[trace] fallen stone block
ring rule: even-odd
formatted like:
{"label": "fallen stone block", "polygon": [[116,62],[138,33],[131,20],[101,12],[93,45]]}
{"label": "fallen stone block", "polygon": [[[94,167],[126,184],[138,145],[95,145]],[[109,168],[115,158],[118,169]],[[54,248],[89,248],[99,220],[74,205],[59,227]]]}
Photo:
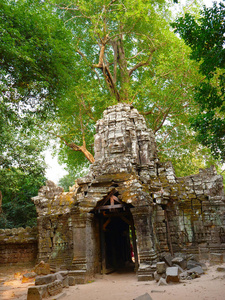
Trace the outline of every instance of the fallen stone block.
{"label": "fallen stone block", "polygon": [[158,274],[161,274],[166,272],[166,263],[164,262],[160,262],[156,263],[156,270]]}
{"label": "fallen stone block", "polygon": [[76,285],[76,281],[75,277],[71,276],[68,276],[68,282],[69,286],[75,286]]}
{"label": "fallen stone block", "polygon": [[167,283],[170,282],[179,282],[179,272],[178,267],[168,267],[166,270],[166,279]]}
{"label": "fallen stone block", "polygon": [[63,288],[68,288],[69,287],[69,283],[68,276],[67,276],[65,277],[64,277],[62,282],[63,284]]}
{"label": "fallen stone block", "polygon": [[172,267],[172,257],[170,253],[168,253],[162,256],[162,260],[170,267]]}
{"label": "fallen stone block", "polygon": [[50,296],[53,296],[58,294],[62,292],[63,286],[62,281],[58,280],[55,280],[55,281],[47,285],[47,290]]}
{"label": "fallen stone block", "polygon": [[172,259],[172,264],[175,265],[173,264],[180,266],[183,270],[187,268],[187,262],[184,258],[180,257],[176,257]]}
{"label": "fallen stone block", "polygon": [[179,276],[181,280],[183,280],[187,279],[188,275],[187,271],[185,271],[181,273],[180,272]]}
{"label": "fallen stone block", "polygon": [[157,283],[159,281],[161,277],[160,274],[156,273],[158,272],[156,270],[154,273],[154,278],[156,281]]}
{"label": "fallen stone block", "polygon": [[180,266],[175,264],[174,266],[179,268],[178,269],[179,274],[184,272],[184,271]]}
{"label": "fallen stone block", "polygon": [[167,285],[167,283],[165,279],[161,277],[159,281],[158,282],[158,286],[163,286]]}
{"label": "fallen stone block", "polygon": [[48,274],[50,275],[40,276],[36,277],[35,281],[35,285],[41,285],[48,284],[56,280],[56,275],[54,274]]}
{"label": "fallen stone block", "polygon": [[187,269],[191,269],[200,265],[202,264],[194,260],[188,260],[187,263]]}
{"label": "fallen stone block", "polygon": [[63,282],[63,277],[60,273],[56,273],[55,276],[57,281],[58,280],[62,282]]}
{"label": "fallen stone block", "polygon": [[136,298],[133,299],[135,300],[152,300],[151,296],[147,293],[144,294]]}
{"label": "fallen stone block", "polygon": [[69,271],[60,271],[56,273],[59,274],[63,276],[64,277],[66,277],[69,273]]}
{"label": "fallen stone block", "polygon": [[42,300],[42,298],[50,296],[49,295],[47,289],[47,285],[43,285],[41,286],[33,286],[28,288],[27,299],[28,300]]}
{"label": "fallen stone block", "polygon": [[31,273],[27,273],[23,275],[22,279],[22,283],[25,283],[34,281],[36,276],[38,275],[34,272],[29,272]]}
{"label": "fallen stone block", "polygon": [[205,274],[204,273],[204,272],[201,266],[197,266],[197,267],[191,269],[187,271],[188,274],[195,273],[199,275]]}
{"label": "fallen stone block", "polygon": [[50,274],[50,264],[46,263],[43,261],[40,262],[40,263],[35,266],[34,271],[37,275],[46,275]]}

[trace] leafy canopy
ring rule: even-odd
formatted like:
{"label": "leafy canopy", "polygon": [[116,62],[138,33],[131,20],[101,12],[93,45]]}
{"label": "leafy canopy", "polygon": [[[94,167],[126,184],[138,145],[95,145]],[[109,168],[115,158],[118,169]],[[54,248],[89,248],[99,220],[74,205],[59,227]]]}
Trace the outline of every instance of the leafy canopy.
{"label": "leafy canopy", "polygon": [[10,168],[0,168],[0,190],[2,194],[3,202],[1,209],[0,220],[0,228],[12,228],[21,227],[32,226],[36,225],[36,221],[37,219],[35,206],[33,202],[31,201],[31,197],[36,196],[40,187],[43,186],[46,179],[41,172],[34,173],[21,171],[20,169],[14,167]]}
{"label": "leafy canopy", "polygon": [[[94,124],[107,106],[115,104],[120,101],[134,104],[141,113],[145,116],[148,126],[152,128],[156,134],[163,157],[171,157],[170,152],[180,153],[180,158],[184,154],[190,153],[192,149],[188,150],[190,144],[197,147],[192,133],[189,128],[188,116],[197,112],[197,106],[192,102],[193,94],[193,87],[202,77],[198,72],[198,65],[188,58],[190,51],[178,37],[171,31],[169,23],[169,11],[165,2],[133,1],[65,1],[61,3],[54,1],[59,13],[64,20],[67,27],[71,29],[74,35],[74,43],[77,54],[77,70],[81,77],[74,85],[74,89],[69,92],[59,111],[58,119],[62,126],[55,132],[63,134],[66,141],[70,140],[79,145],[85,140],[85,146],[92,152],[94,128]],[[74,167],[74,162],[83,160],[83,156],[77,156],[69,147],[64,147],[60,154],[63,161]]]}
{"label": "leafy canopy", "polygon": [[159,144],[161,158],[189,157],[193,151],[200,148],[194,141],[193,133],[189,127],[188,117],[197,114],[198,105],[192,101],[196,82],[200,82],[203,76],[198,72],[198,63],[189,59],[190,49],[172,31],[169,24],[170,20],[169,5],[167,1],[125,0],[97,0],[51,1],[25,0],[4,0],[0,5],[2,34],[0,38],[1,78],[0,83],[3,94],[3,104],[21,120],[21,124],[32,131],[36,128],[43,131],[46,136],[57,138],[61,145],[60,159],[72,169],[78,170],[89,161],[93,162],[93,147],[94,125],[108,106],[121,102],[133,103],[145,117],[148,126],[154,130]]}
{"label": "leafy canopy", "polygon": [[32,112],[41,113],[42,118],[55,109],[55,103],[56,99],[60,100],[64,93],[71,85],[71,76],[74,76],[74,53],[71,45],[72,35],[63,25],[62,21],[54,12],[46,2],[37,0],[2,0],[0,4],[0,59],[1,63],[0,74],[0,89],[2,97],[1,101],[8,103],[21,113]]}
{"label": "leafy canopy", "polygon": [[192,117],[191,121],[193,127],[197,133],[197,138],[202,144],[211,148],[213,155],[217,158],[221,158],[224,162],[225,156],[225,97],[225,38],[225,6],[223,1],[218,4],[215,2],[211,8],[204,7],[201,13],[200,18],[196,20],[191,14],[186,14],[184,18],[179,18],[173,25],[180,35],[191,48],[191,58],[199,62],[200,62],[200,72],[204,75],[204,79],[196,87],[195,99],[200,107],[200,113]]}

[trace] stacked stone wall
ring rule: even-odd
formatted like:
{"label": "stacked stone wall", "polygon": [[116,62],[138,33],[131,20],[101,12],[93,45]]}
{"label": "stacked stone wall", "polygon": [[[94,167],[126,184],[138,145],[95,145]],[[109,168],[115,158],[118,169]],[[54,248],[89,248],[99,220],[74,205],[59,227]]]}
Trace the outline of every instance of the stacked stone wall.
{"label": "stacked stone wall", "polygon": [[67,269],[72,264],[73,252],[73,225],[71,213],[71,208],[75,201],[76,186],[73,187],[70,192],[64,192],[63,188],[59,187],[50,181],[46,181],[46,186],[43,186],[39,191],[38,196],[32,198],[35,204],[38,215],[38,230],[39,234],[38,253],[38,261],[42,260],[50,263],[52,268],[56,268]]}
{"label": "stacked stone wall", "polygon": [[167,164],[161,165],[158,172],[160,180],[162,183],[162,190],[155,199],[155,202],[163,208],[164,213],[158,209],[156,223],[157,233],[160,246],[164,243],[166,238],[168,247],[175,252],[181,252],[183,251],[197,253],[201,255],[205,258],[209,257],[209,252],[216,252],[225,251],[225,235],[224,231],[225,225],[225,203],[222,176],[218,175],[214,167],[206,169],[200,169],[199,174],[197,174],[181,178],[177,178],[173,174],[171,167],[168,173]]}
{"label": "stacked stone wall", "polygon": [[0,264],[21,263],[35,263],[37,256],[38,249],[37,242],[38,242],[37,237],[37,227],[32,228],[28,227],[27,228],[1,229],[0,232]]}

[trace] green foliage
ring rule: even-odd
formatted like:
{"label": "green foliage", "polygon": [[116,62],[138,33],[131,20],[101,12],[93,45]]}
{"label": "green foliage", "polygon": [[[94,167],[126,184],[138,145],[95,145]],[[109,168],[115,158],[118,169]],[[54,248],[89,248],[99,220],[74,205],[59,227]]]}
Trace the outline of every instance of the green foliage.
{"label": "green foliage", "polygon": [[210,148],[215,158],[221,158],[224,162],[225,156],[225,97],[224,99],[225,91],[225,28],[224,24],[225,20],[225,6],[223,2],[218,4],[214,2],[213,7],[209,8],[203,7],[200,18],[196,20],[192,15],[186,14],[184,18],[179,18],[174,25],[177,31],[185,41],[192,48],[191,58],[200,62],[200,71],[205,76],[203,82],[196,84],[195,100],[200,106],[200,111],[196,116],[192,116],[191,120],[192,126],[197,133],[197,140]]}
{"label": "green foliage", "polygon": [[31,196],[36,196],[39,188],[43,185],[45,180],[44,175],[45,166],[44,159],[41,154],[45,141],[43,140],[27,127],[26,130],[22,127],[23,121],[13,109],[3,101],[0,101],[0,176],[0,189],[3,199],[2,207],[3,211],[0,215],[0,228],[6,228],[31,226],[36,224],[36,212],[35,207],[31,200]]}
{"label": "green foliage", "polygon": [[[58,5],[61,16],[74,33],[74,42],[77,53],[77,71],[80,75],[80,79],[75,83],[74,87],[60,104],[57,121],[61,128],[51,127],[53,131],[76,144],[82,144],[82,139],[85,135],[86,146],[93,154],[94,123],[101,117],[104,110],[109,106],[117,103],[116,91],[120,101],[132,103],[145,116],[148,126],[153,129],[160,147],[161,156],[168,159],[173,157],[168,149],[174,148],[173,152],[184,154],[191,150],[188,144],[192,144],[199,148],[189,128],[188,116],[197,114],[197,107],[193,100],[193,86],[203,78],[198,72],[198,64],[188,58],[190,54],[190,50],[170,29],[169,23],[165,20],[169,18],[169,12],[164,2],[159,5],[155,2],[155,7],[152,2],[140,1],[131,2],[127,1],[104,1],[86,1],[82,0],[69,5],[69,1]],[[61,141],[60,160],[75,168],[84,162],[82,155],[75,153]],[[115,86],[113,90],[109,88],[101,68],[94,67],[98,64],[100,58],[101,44],[107,35],[108,40],[105,45],[104,56],[104,61],[115,80]],[[119,47],[118,42],[121,36],[125,60],[115,58],[115,45]],[[124,67],[128,72],[133,69],[131,76],[126,80],[124,73]]]}
{"label": "green foliage", "polygon": [[131,103],[145,116],[148,127],[154,129],[160,148],[160,155],[164,158],[174,158],[176,153],[189,156],[192,151],[202,151],[194,141],[193,134],[189,128],[189,117],[197,115],[198,106],[192,101],[194,93],[193,87],[204,78],[198,71],[199,63],[189,59],[190,49],[170,29],[170,8],[167,1],[125,0],[95,0],[53,1],[23,0],[3,0],[0,5],[0,26],[2,34],[0,34],[0,57],[1,61],[0,78],[0,87],[3,93],[2,102],[7,112],[8,124],[16,124],[23,142],[24,135],[32,137],[39,134],[40,127],[45,133],[46,138],[56,137],[61,145],[60,160],[68,165],[70,169],[80,170],[87,165],[82,152],[74,152],[72,145],[81,146],[93,154],[94,126],[106,108],[121,101]]}
{"label": "green foliage", "polygon": [[24,172],[15,167],[10,168],[0,169],[0,189],[2,193],[3,201],[2,207],[3,213],[0,214],[0,228],[12,228],[21,227],[32,226],[36,225],[36,211],[34,203],[31,201],[31,197],[36,196],[40,187],[43,185],[46,179],[43,175],[43,170],[31,173]]}
{"label": "green foliage", "polygon": [[5,103],[10,103],[16,110],[24,113],[28,111],[37,113],[41,112],[41,118],[46,117],[47,113],[54,111],[55,107],[55,101],[60,99],[71,84],[71,77],[75,74],[74,69],[74,54],[72,46],[72,37],[71,32],[64,27],[61,19],[54,13],[49,5],[45,1],[33,0],[3,0],[0,4],[0,59],[1,63],[0,74],[0,88],[1,94]]}

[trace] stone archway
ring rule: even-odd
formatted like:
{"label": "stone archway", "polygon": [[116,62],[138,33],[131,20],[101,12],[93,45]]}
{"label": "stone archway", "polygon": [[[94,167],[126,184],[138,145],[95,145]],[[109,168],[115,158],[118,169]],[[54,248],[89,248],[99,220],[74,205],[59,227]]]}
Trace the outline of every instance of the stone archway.
{"label": "stone archway", "polygon": [[94,213],[99,221],[100,239],[101,268],[101,272],[104,274],[118,269],[125,268],[129,267],[129,269],[137,270],[138,266],[137,248],[136,241],[136,237],[133,219],[130,209],[133,206],[121,201],[118,197],[118,193],[114,188],[103,200],[98,202],[96,206],[91,212]]}

